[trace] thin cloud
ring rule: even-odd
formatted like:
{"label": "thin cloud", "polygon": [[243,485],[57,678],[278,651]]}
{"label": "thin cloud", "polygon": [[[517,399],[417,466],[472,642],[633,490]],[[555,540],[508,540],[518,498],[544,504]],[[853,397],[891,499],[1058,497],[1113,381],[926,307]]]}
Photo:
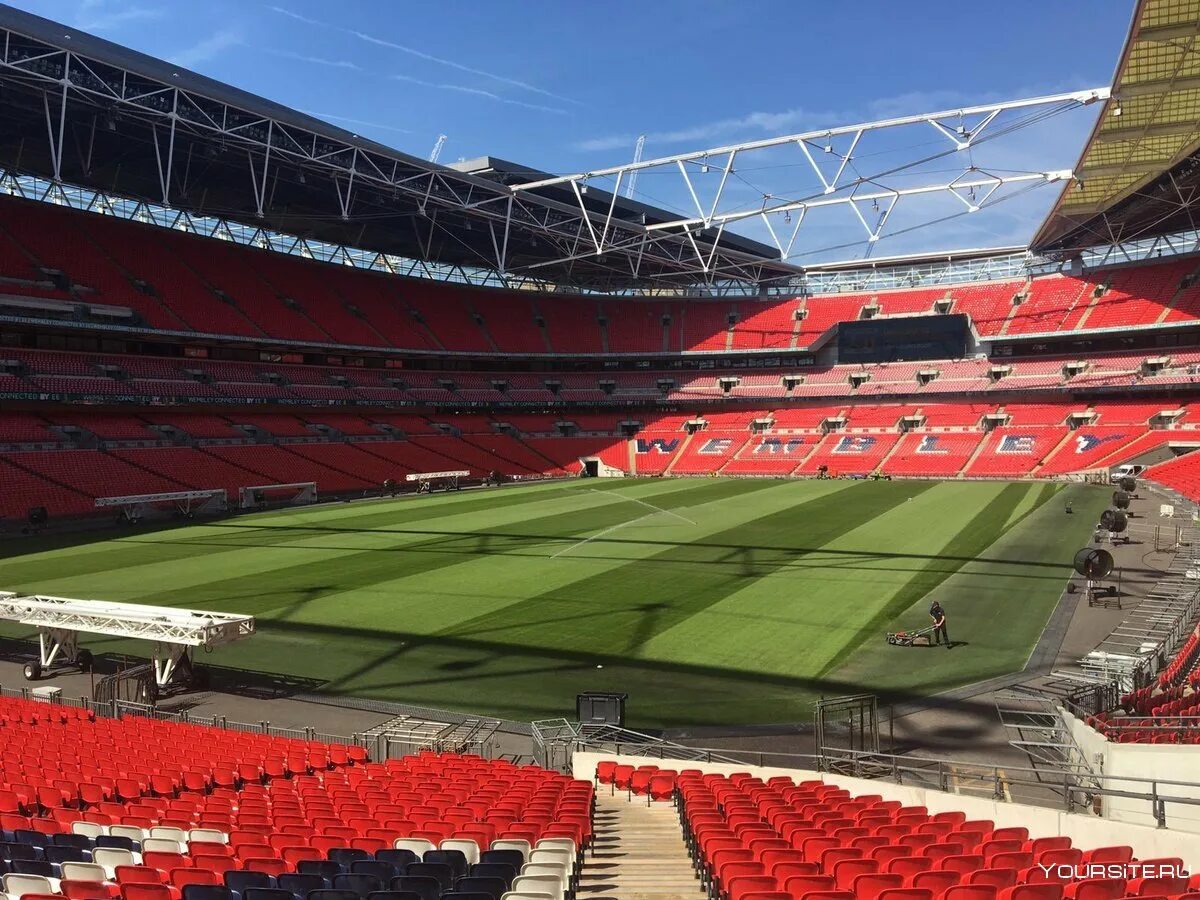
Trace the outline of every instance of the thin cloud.
{"label": "thin cloud", "polygon": [[301,109],[299,111],[307,115],[324,120],[344,123],[405,134],[414,134],[415,131],[377,122]]}
{"label": "thin cloud", "polygon": [[[341,31],[365,42],[401,52],[423,60],[471,74],[483,77],[523,90],[563,102],[581,105],[580,101],[554,93],[524,81],[473,67],[448,59],[430,54],[412,47],[381,38],[356,30],[311,18],[281,7],[273,5],[268,8],[272,11],[311,26]],[[531,108],[540,109],[545,108],[531,104]]]}
{"label": "thin cloud", "polygon": [[352,35],[364,41],[400,51],[418,58],[471,74],[487,78],[534,93],[560,101],[581,105],[578,101],[543,89],[522,81],[471,67],[454,61],[439,57],[399,44],[356,31],[349,31]]}
{"label": "thin cloud", "polygon": [[83,30],[97,32],[109,30],[131,22],[154,20],[162,18],[166,10],[143,7],[130,7],[122,9],[106,9],[103,0],[85,0],[80,4],[75,20],[76,26]]}
{"label": "thin cloud", "polygon": [[[1009,92],[1002,97],[994,92],[968,95],[956,90],[913,91],[874,100],[860,108],[837,111],[796,108],[780,111],[759,111],[662,132],[646,133],[647,143],[667,145],[690,143],[694,144],[747,135],[781,135],[793,131],[851,124],[988,103],[1018,97],[1077,90],[1079,78],[1052,88],[1030,88]],[[596,137],[576,142],[572,148],[582,152],[606,152],[630,146],[637,138],[637,133]]]}
{"label": "thin cloud", "polygon": [[405,75],[396,74],[389,77],[394,80],[434,89],[456,92],[485,98],[495,102],[561,115],[568,114],[565,109],[530,103],[505,97],[483,89],[450,83],[444,83],[432,82]]}
{"label": "thin cloud", "polygon": [[231,28],[221,30],[174,54],[169,58],[172,62],[180,66],[190,68],[213,59],[228,49],[241,44],[243,39],[240,30]]}
{"label": "thin cloud", "polygon": [[287,9],[277,6],[271,6],[269,10],[307,24],[324,28],[338,26],[331,26],[318,20],[308,17]]}
{"label": "thin cloud", "polygon": [[282,49],[262,48],[267,54],[310,64],[334,68],[357,71],[362,71],[361,67],[352,61],[331,59],[298,53]]}
{"label": "thin cloud", "polygon": [[[815,120],[813,114],[801,109],[794,109],[780,112],[755,112],[739,117],[722,119],[674,130],[646,133],[646,143],[656,145],[670,145],[684,143],[698,143],[750,132],[758,132],[775,134],[784,133],[805,121]],[[609,151],[631,146],[637,139],[637,135],[623,134],[588,139],[575,143],[574,149],[585,152]]]}

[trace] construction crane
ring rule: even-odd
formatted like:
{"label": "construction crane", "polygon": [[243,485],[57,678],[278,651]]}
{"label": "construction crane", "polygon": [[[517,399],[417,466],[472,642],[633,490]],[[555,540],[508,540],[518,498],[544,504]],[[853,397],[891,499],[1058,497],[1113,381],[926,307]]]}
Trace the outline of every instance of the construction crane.
{"label": "construction crane", "polygon": [[[634,197],[638,173],[639,170],[633,169],[629,174],[625,190],[625,197],[631,199]],[[646,135],[645,134],[638,136],[635,146],[632,163],[636,164],[642,161]]]}
{"label": "construction crane", "polygon": [[447,140],[447,134],[439,134],[428,158],[430,162],[437,162],[444,145]]}

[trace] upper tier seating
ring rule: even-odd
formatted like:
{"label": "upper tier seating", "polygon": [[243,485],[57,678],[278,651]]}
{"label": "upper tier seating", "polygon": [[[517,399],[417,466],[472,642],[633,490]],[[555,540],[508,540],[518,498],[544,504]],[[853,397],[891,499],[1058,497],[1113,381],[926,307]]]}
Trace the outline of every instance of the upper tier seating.
{"label": "upper tier seating", "polygon": [[1030,474],[1069,435],[1066,427],[1024,427],[1007,425],[994,429],[987,437],[982,450],[965,470],[966,476],[1018,477]]}
{"label": "upper tier seating", "polygon": [[562,354],[599,354],[604,352],[604,342],[600,322],[600,309],[597,301],[584,297],[577,300],[563,299],[550,296],[539,296],[535,302],[545,322],[547,338],[553,351]]}
{"label": "upper tier seating", "polygon": [[806,435],[769,433],[755,436],[744,442],[733,458],[721,470],[722,474],[735,475],[765,475],[782,476],[791,474],[821,440],[820,435],[810,434]]}
{"label": "upper tier seating", "polygon": [[722,467],[747,442],[749,435],[745,428],[738,431],[714,429],[710,428],[693,435],[689,443],[671,468],[671,474],[707,474],[721,471]]}
{"label": "upper tier seating", "polygon": [[[804,349],[824,341],[836,323],[858,320],[868,306],[882,317],[933,314],[942,309],[969,315],[978,334],[984,337],[1120,328],[1200,320],[1200,286],[1178,287],[1198,267],[1195,259],[1178,259],[1089,272],[1085,277],[1049,275],[1029,280],[758,300],[678,302],[633,299],[532,295],[405,279],[278,254],[138,223],[4,196],[0,201],[0,276],[9,292],[127,308],[151,328],[256,338],[269,337],[326,344],[485,353],[624,353]],[[53,287],[46,270],[65,272],[74,287],[71,295]]]}
{"label": "upper tier seating", "polygon": [[1090,280],[1056,275],[1032,280],[1027,289],[1025,298],[1013,318],[1007,322],[1003,334],[1040,333],[1071,329],[1077,325],[1091,300],[1091,291],[1097,286]]}
{"label": "upper tier seating", "polygon": [[63,439],[60,434],[50,429],[51,422],[41,416],[25,412],[0,411],[0,442],[22,443],[29,442],[57,442]]}
{"label": "upper tier seating", "polygon": [[911,433],[903,436],[896,449],[888,459],[883,471],[891,475],[930,477],[952,477],[961,471],[973,452],[978,448],[984,436],[980,431],[965,433]]}
{"label": "upper tier seating", "polygon": [[1096,467],[1104,460],[1112,456],[1121,454],[1124,448],[1146,432],[1144,426],[1118,425],[1089,425],[1078,428],[1046,461],[1036,474],[1046,476],[1085,471]]}
{"label": "upper tier seating", "polygon": [[830,475],[866,475],[872,473],[879,465],[900,437],[895,431],[870,434],[835,432],[828,434],[817,447],[813,453],[806,458],[797,469],[797,474],[818,474],[824,465]]}
{"label": "upper tier seating", "polygon": [[[8,363],[15,372],[0,375],[0,393],[27,394],[38,390],[66,395],[63,399],[141,398],[184,403],[219,397],[289,401],[323,406],[328,400],[385,403],[414,400],[442,404],[556,401],[592,404],[663,399],[663,384],[668,384],[667,398],[682,403],[736,399],[778,400],[783,399],[853,398],[860,404],[890,396],[913,403],[924,397],[987,392],[1027,395],[1030,402],[1047,396],[1056,407],[1064,387],[1076,390],[1102,386],[1153,388],[1195,384],[1200,376],[1188,374],[1188,368],[1200,368],[1200,354],[1173,353],[1161,369],[1143,371],[1150,360],[1163,360],[1150,352],[1100,356],[1022,359],[995,366],[985,359],[948,360],[811,367],[784,375],[777,371],[619,371],[583,373],[494,373],[426,371],[379,366],[309,365],[171,357],[43,351],[12,348],[0,352],[0,362]],[[1179,404],[1169,401],[1115,401],[1102,405],[1110,410],[1109,425],[1115,416],[1147,418]],[[1066,371],[1068,363],[1082,363],[1083,372]],[[865,376],[865,383],[857,384],[852,376]],[[804,380],[798,384],[784,384],[792,378]]]}
{"label": "upper tier seating", "polygon": [[1094,302],[1082,322],[1089,329],[1137,326],[1155,323],[1163,313],[1179,288],[1181,280],[1196,266],[1194,261],[1184,260],[1155,265],[1135,267],[1116,271],[1109,281],[1107,291]]}

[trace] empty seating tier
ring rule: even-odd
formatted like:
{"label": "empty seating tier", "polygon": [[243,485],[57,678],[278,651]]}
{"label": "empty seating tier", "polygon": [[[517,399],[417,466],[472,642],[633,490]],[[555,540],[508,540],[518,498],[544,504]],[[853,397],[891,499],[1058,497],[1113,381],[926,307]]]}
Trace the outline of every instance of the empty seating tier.
{"label": "empty seating tier", "polygon": [[[600,789],[653,803],[676,799],[683,838],[699,881],[710,897],[726,900],[976,900],[1113,900],[1128,896],[1181,896],[1194,889],[1179,859],[1136,860],[1130,846],[1076,848],[1069,836],[1032,836],[1024,826],[1003,827],[990,820],[971,820],[961,811],[930,813],[928,809],[873,795],[853,796],[848,790],[817,780],[800,781],[781,775],[764,780],[748,773],[704,774],[696,769],[670,770],[651,765],[638,767],[613,761],[600,761],[595,776]],[[1070,881],[1074,868],[1091,865],[1108,867],[1101,877]],[[1159,877],[1140,877],[1138,863],[1149,862]]]}
{"label": "empty seating tier", "polygon": [[137,717],[103,718],[77,708],[5,698],[0,700],[4,739],[4,787],[0,791],[0,827],[4,832],[4,888],[8,896],[55,895],[77,900],[227,900],[265,889],[262,898],[320,897],[323,892],[416,891],[421,898],[494,886],[494,895],[556,885],[549,893],[560,900],[571,889],[592,834],[592,784],[540,768],[473,756],[425,753],[373,764],[362,747],[259,735]]}
{"label": "empty seating tier", "polygon": [[[1025,280],[758,300],[674,302],[585,296],[532,297],[527,294],[406,279],[279,254],[120,219],[5,196],[0,199],[0,276],[13,293],[60,301],[102,304],[119,318],[140,327],[246,338],[268,337],[313,344],[507,354],[767,351],[810,348],[824,341],[838,323],[871,318],[965,313],[983,338],[1130,328],[1200,321],[1200,292],[1188,281],[1198,266],[1193,258],[1148,262],[1092,271],[1081,277],[1052,274]],[[63,273],[68,288],[53,282],[48,272]]]}

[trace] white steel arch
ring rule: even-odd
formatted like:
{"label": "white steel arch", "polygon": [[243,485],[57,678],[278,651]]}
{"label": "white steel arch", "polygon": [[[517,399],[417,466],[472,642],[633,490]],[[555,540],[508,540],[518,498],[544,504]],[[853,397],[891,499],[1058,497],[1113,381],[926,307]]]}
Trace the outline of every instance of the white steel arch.
{"label": "white steel arch", "polygon": [[[765,139],[704,149],[512,185],[514,195],[559,186],[569,187],[582,211],[588,188],[594,185],[616,193],[638,174],[655,171],[676,177],[695,213],[645,225],[633,240],[614,231],[612,211],[600,223],[589,220],[588,245],[562,260],[534,264],[530,269],[613,252],[640,252],[662,240],[688,240],[699,272],[710,272],[725,228],[755,218],[763,221],[783,262],[792,258],[798,234],[814,213],[833,208],[849,209],[862,226],[867,244],[878,242],[893,211],[905,198],[942,193],[957,199],[969,214],[1001,201],[1001,190],[1012,185],[1036,185],[1070,180],[1071,170],[1015,172],[993,171],[974,164],[968,152],[955,175],[915,186],[893,186],[893,179],[932,159],[954,157],[998,135],[1008,133],[1053,115],[1108,99],[1110,88],[1099,88],[925,113],[808,131]],[[797,161],[809,168],[819,185],[818,191],[792,197],[765,194],[759,204],[748,206],[729,199],[730,176],[749,156],[782,149],[795,150]],[[856,171],[852,161],[874,135],[905,129],[932,132],[944,143],[932,155],[865,175]],[[719,179],[710,201],[702,201],[697,177],[714,172]],[[701,234],[711,245],[701,247]],[[830,163],[817,162],[828,156]]]}

